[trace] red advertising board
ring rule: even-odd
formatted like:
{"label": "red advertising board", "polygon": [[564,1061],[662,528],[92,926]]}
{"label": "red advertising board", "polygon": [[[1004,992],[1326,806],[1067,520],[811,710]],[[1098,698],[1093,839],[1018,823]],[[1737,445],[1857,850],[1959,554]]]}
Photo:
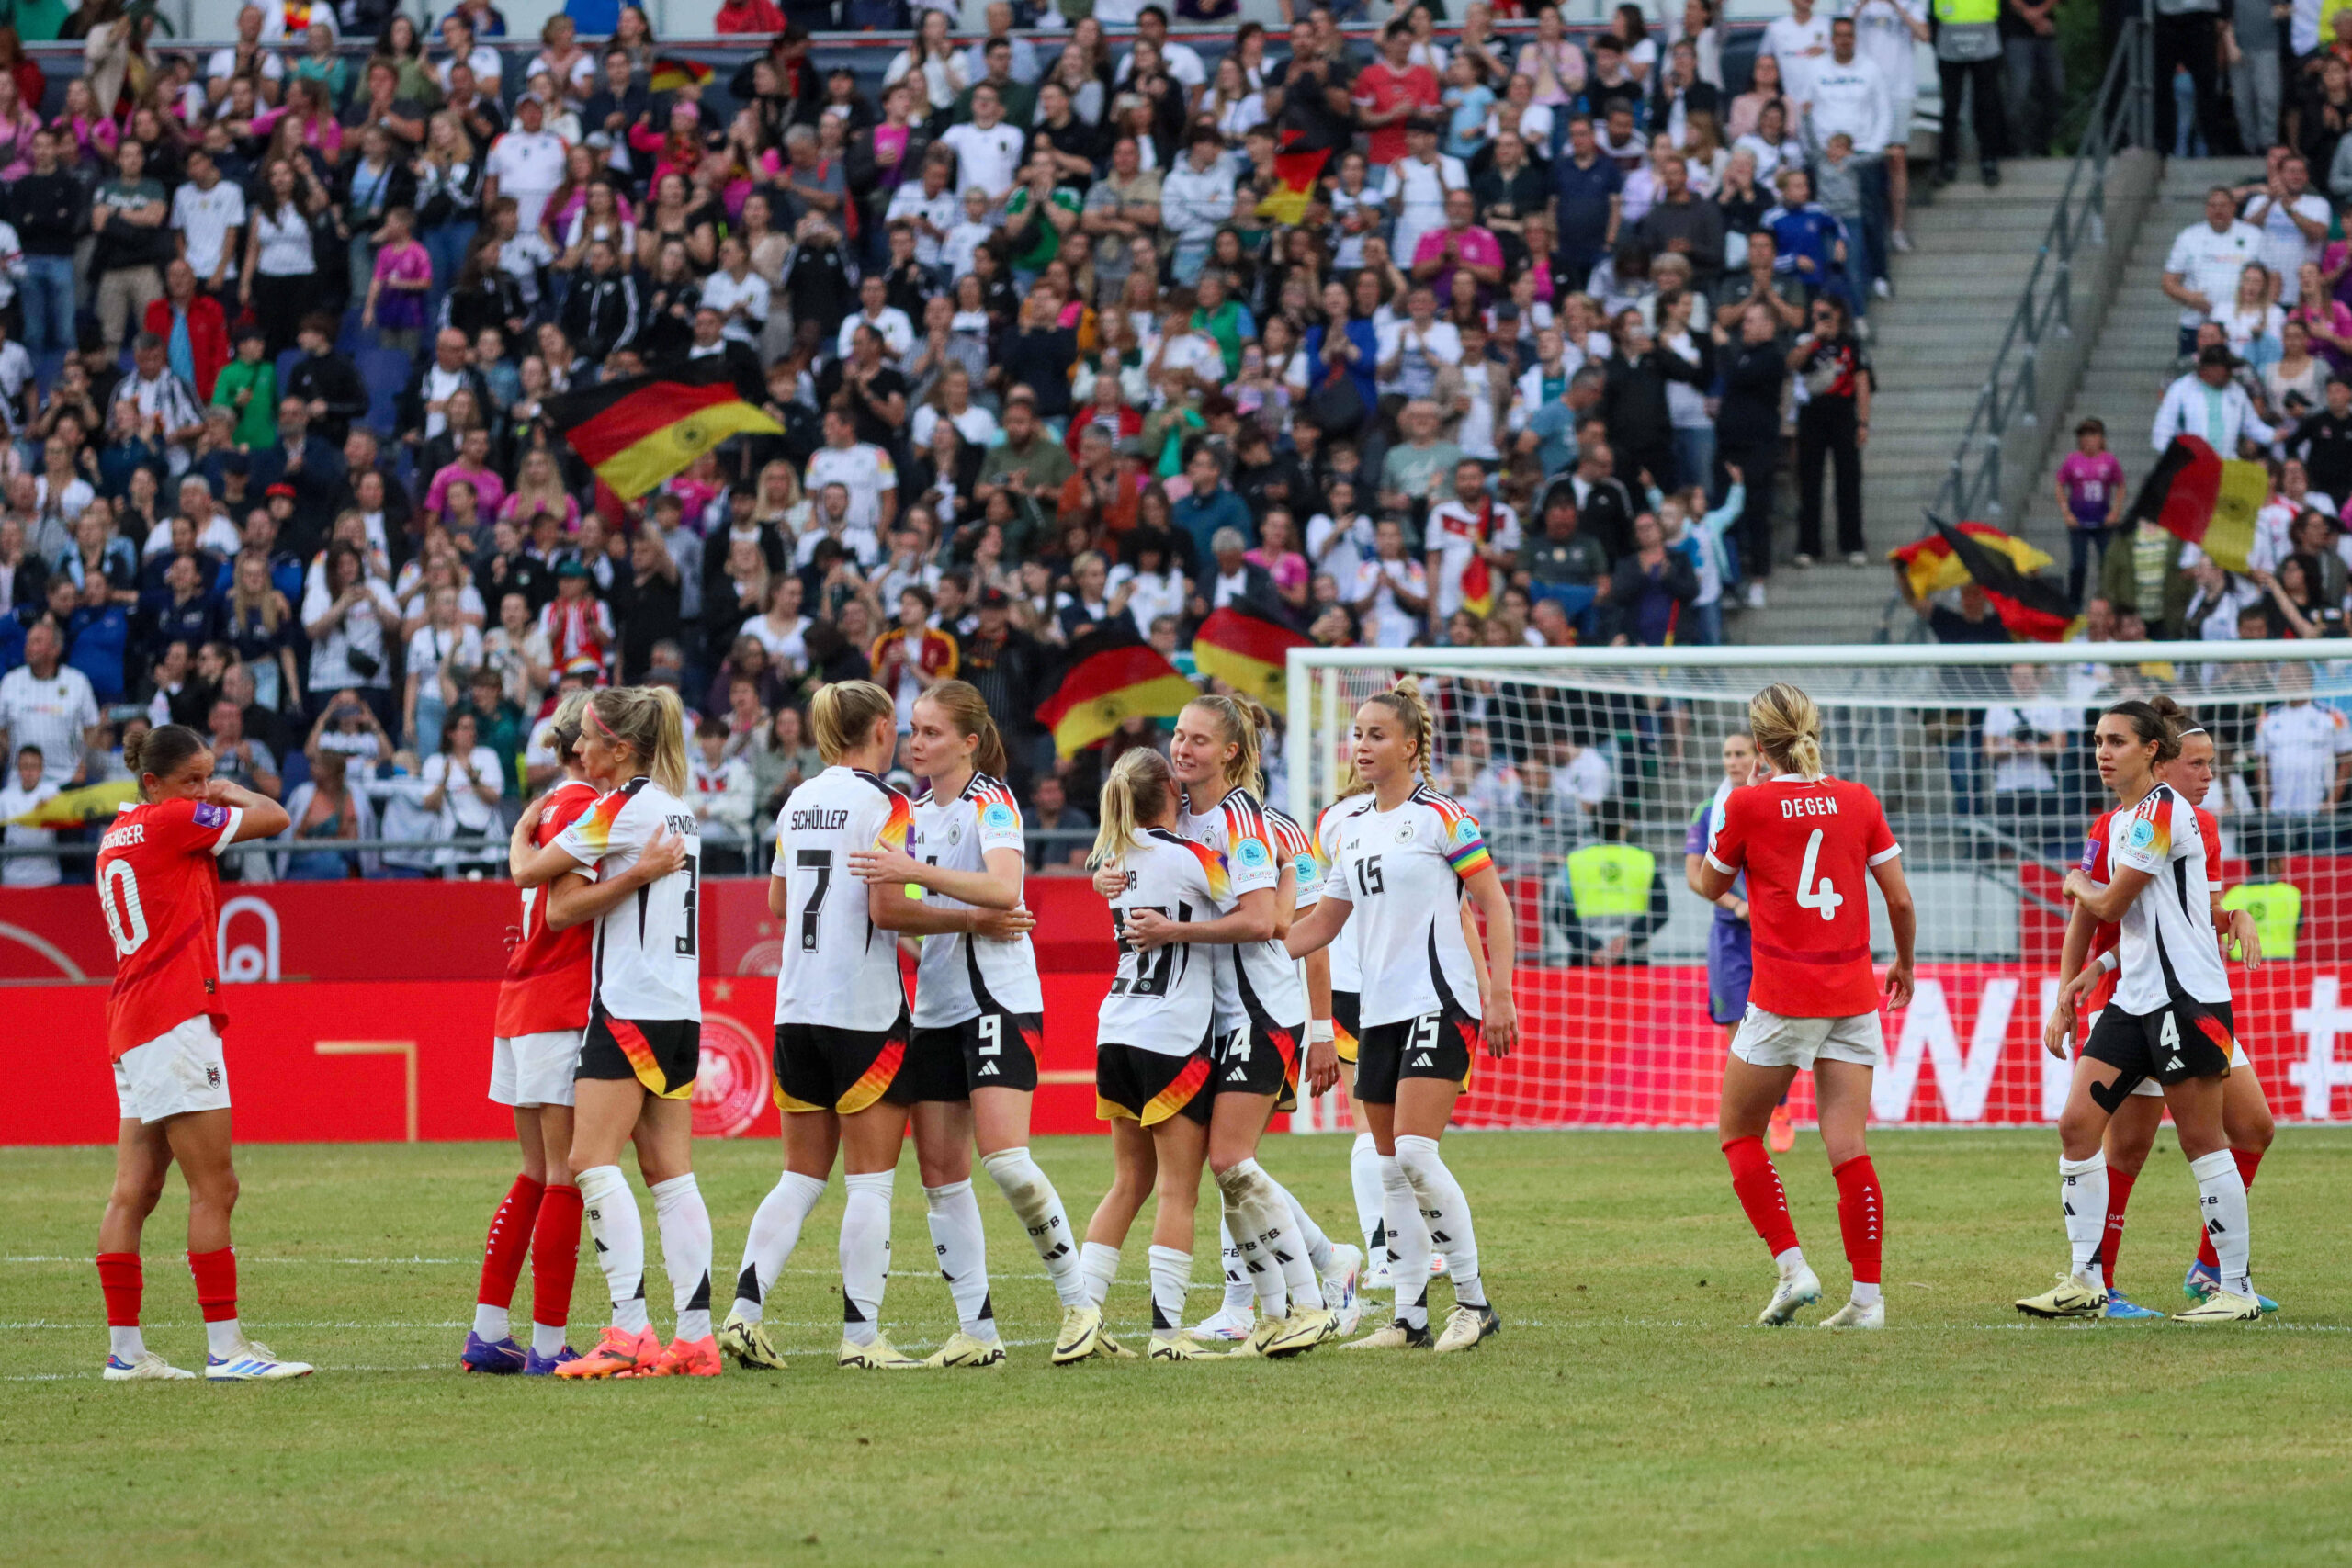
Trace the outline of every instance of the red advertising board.
{"label": "red advertising board", "polygon": [[[505,1112],[485,1099],[495,984],[446,980],[232,985],[227,1047],[240,1138],[247,1142],[504,1138],[512,1128]],[[1467,1126],[1712,1126],[1722,1057],[1720,1032],[1705,1020],[1703,973],[1681,968],[1521,971],[1520,998],[1529,1038],[1508,1062],[1480,1061],[1458,1120]],[[2040,1048],[2048,976],[2015,964],[1928,964],[1914,1006],[1891,1019],[1873,1112],[1883,1124],[2034,1124],[2055,1117],[2068,1071]],[[2352,1049],[2338,1050],[2352,1028],[2345,970],[2299,961],[2237,975],[2239,1031],[2281,1120],[2352,1120]],[[0,1100],[0,1145],[110,1142],[117,1116],[103,1045],[104,984],[0,987],[0,1003],[13,1019],[38,1019],[64,1048],[62,1069],[42,1080],[42,1093]],[[774,983],[754,976],[705,979],[706,1032],[696,1122],[705,1134],[773,1135],[777,1119],[767,1092]],[[1091,1085],[1094,1014],[1108,978],[1102,970],[1045,976],[1046,1031],[1036,1122],[1040,1133],[1097,1132]],[[1796,1106],[1809,1111],[1809,1086],[1800,1078]]]}

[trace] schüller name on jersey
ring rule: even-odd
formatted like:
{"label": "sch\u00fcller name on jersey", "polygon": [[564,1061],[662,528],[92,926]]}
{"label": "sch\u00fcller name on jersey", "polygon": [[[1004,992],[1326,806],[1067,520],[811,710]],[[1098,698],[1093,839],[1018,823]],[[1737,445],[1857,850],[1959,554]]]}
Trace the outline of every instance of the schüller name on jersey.
{"label": "sch\u00fcller name on jersey", "polygon": [[846,809],[810,808],[794,811],[790,815],[790,830],[797,832],[807,831],[836,831],[846,828],[849,813]]}

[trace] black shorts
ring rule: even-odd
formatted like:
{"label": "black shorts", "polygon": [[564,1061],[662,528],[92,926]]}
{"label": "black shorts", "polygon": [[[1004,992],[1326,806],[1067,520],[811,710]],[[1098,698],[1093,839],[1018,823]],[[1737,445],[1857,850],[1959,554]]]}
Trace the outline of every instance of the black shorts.
{"label": "black shorts", "polygon": [[1214,1095],[1211,1042],[1204,1040],[1188,1055],[1173,1055],[1115,1043],[1099,1043],[1097,1069],[1098,1117],[1105,1121],[1124,1117],[1149,1127],[1180,1113],[1204,1127],[1208,1123]]}
{"label": "black shorts", "polygon": [[2134,1015],[2111,1003],[2099,1013],[2083,1054],[2086,1057],[2117,1066],[2121,1071],[2109,1093],[2122,1095],[2144,1078],[2167,1086],[2196,1078],[2228,1077],[2235,1049],[2233,1011],[2229,1002],[2205,1003],[2177,995],[2173,1002],[2148,1014]]}
{"label": "black shorts", "polygon": [[909,1097],[898,1088],[909,1057],[910,1027],[908,1014],[903,1006],[896,1021],[886,1031],[864,1031],[806,1023],[781,1023],[776,1026],[774,1056],[775,1103],[787,1113],[827,1111],[846,1114],[863,1111],[886,1096],[897,1103],[909,1103]]}
{"label": "black shorts", "polygon": [[1447,1079],[1466,1089],[1470,1081],[1473,1050],[1482,1037],[1482,1022],[1450,1003],[1432,1014],[1365,1028],[1360,1041],[1355,1095],[1366,1103],[1395,1104],[1398,1083],[1405,1077]]}
{"label": "black shorts", "polygon": [[[914,1032],[915,1052],[926,1057],[933,1051],[941,1052],[955,1064],[956,1091],[916,1094],[917,1100],[964,1100],[971,1090],[1001,1088],[1033,1093],[1038,1082],[1038,1056],[1042,1049],[1043,1014],[987,1010],[952,1025],[917,1029]],[[926,1072],[925,1084],[934,1081]]]}
{"label": "black shorts", "polygon": [[1216,1093],[1273,1095],[1277,1111],[1287,1111],[1296,1109],[1299,1060],[1304,1026],[1290,1028],[1269,1025],[1253,1020],[1220,1037],[1216,1043]]}
{"label": "black shorts", "polygon": [[697,1020],[659,1020],[633,1021],[613,1018],[599,1002],[593,1010],[575,1070],[575,1079],[616,1081],[635,1077],[648,1092],[665,1099],[681,1100],[690,1098],[699,1066],[701,1024]]}
{"label": "black shorts", "polygon": [[1331,993],[1332,1004],[1333,1043],[1338,1057],[1341,1062],[1352,1065],[1358,1062],[1361,1005],[1360,993],[1335,991]]}

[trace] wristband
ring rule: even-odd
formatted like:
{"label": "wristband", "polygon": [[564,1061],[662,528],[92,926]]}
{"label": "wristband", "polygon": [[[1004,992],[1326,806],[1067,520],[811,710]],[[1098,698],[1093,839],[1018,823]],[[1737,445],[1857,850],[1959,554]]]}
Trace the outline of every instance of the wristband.
{"label": "wristband", "polygon": [[2120,967],[2120,949],[2110,949],[2099,955],[2096,961],[2097,966],[2104,972],[2115,970]]}
{"label": "wristband", "polygon": [[1307,1041],[1310,1045],[1334,1043],[1333,1021],[1329,1019],[1316,1019],[1309,1021],[1307,1029]]}

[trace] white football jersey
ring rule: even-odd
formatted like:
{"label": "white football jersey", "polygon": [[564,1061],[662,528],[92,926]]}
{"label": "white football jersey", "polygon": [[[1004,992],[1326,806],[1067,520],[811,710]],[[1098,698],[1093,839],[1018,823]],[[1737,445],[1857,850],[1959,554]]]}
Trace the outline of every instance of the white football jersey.
{"label": "white football jersey", "polygon": [[2152,879],[2122,914],[2118,951],[2120,967],[2113,1001],[2130,1014],[2145,1015],[2168,1005],[2172,980],[2197,1000],[2209,1003],[2227,1002],[2232,995],[2211,917],[2209,858],[2214,851],[2204,842],[2191,805],[2169,787],[2159,784],[2129,812],[2118,811],[2109,819],[2109,865],[2148,873]]}
{"label": "white football jersey", "polygon": [[[1140,954],[1122,942],[1116,974],[1099,1012],[1098,1041],[1181,1057],[1207,1043],[1215,1016],[1216,983],[1215,948],[1177,942]],[[1111,903],[1114,929],[1123,930],[1128,910],[1149,908],[1178,922],[1210,919],[1231,909],[1236,900],[1224,854],[1160,829],[1151,829],[1120,852],[1127,886]]]}
{"label": "white football jersey", "polygon": [[[1295,964],[1278,940],[1259,942],[1215,945],[1217,1031],[1221,1035],[1244,1024],[1253,1010],[1275,1025],[1303,1024],[1306,1009]],[[1285,859],[1276,847],[1274,829],[1261,805],[1249,790],[1236,788],[1207,812],[1180,812],[1180,834],[1224,856],[1235,897],[1261,888],[1277,889]]]}
{"label": "white football jersey", "polygon": [[[1314,839],[1312,869],[1300,872],[1301,908],[1310,907],[1322,897],[1324,885],[1336,856],[1340,829],[1347,818],[1372,807],[1373,796],[1367,792],[1336,800],[1318,816]],[[1357,924],[1352,919],[1329,946],[1331,989],[1336,993],[1354,994],[1360,992],[1362,970],[1358,951]]]}
{"label": "white football jersey", "polygon": [[592,809],[571,824],[555,841],[599,880],[628,870],[660,830],[684,839],[687,862],[678,872],[639,888],[634,896],[598,917],[594,929],[593,996],[608,1016],[631,1021],[700,1020],[698,931],[699,826],[692,807],[641,775],[601,797]]}
{"label": "white football jersey", "polygon": [[1459,914],[1463,879],[1492,863],[1476,818],[1451,798],[1423,785],[1393,811],[1380,811],[1374,802],[1340,820],[1336,849],[1322,896],[1351,903],[1361,970],[1361,1023],[1365,1028],[1422,1017],[1449,1005],[1471,1018],[1481,1016],[1475,963],[1463,931]]}
{"label": "white football jersey", "polygon": [[[960,932],[928,935],[922,941],[912,1020],[914,1028],[944,1027],[984,1011],[1041,1014],[1043,1003],[1034,949],[1026,934],[1009,941],[979,940]],[[928,793],[914,803],[910,855],[928,863],[972,873],[985,873],[987,851],[1007,849],[1026,856],[1020,811],[1008,787],[994,778],[976,772],[959,795],[942,803]],[[973,907],[936,891],[925,891],[923,903],[953,910]]]}
{"label": "white football jersey", "polygon": [[776,1021],[871,1032],[890,1029],[906,1005],[895,936],[870,922],[869,887],[849,868],[849,854],[876,847],[908,848],[912,826],[912,804],[872,774],[836,764],[794,790],[779,814],[772,876],[786,884],[786,905],[776,998]]}

